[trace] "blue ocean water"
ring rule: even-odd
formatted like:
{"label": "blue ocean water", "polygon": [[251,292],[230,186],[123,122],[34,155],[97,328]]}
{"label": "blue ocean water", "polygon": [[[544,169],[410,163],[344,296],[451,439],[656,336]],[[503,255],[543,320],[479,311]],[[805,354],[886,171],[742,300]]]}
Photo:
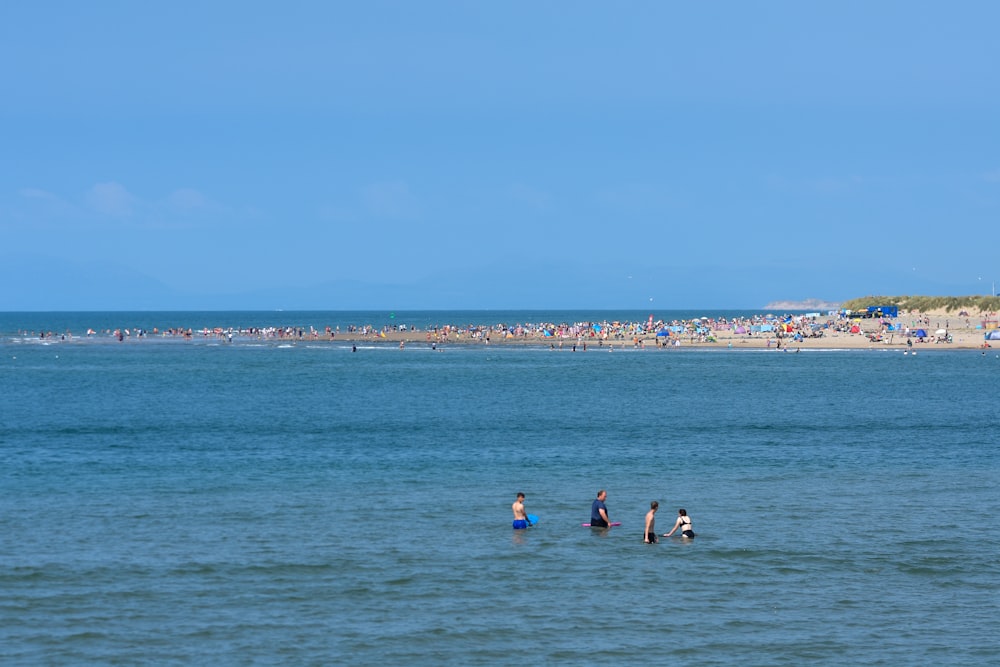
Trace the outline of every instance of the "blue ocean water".
{"label": "blue ocean water", "polygon": [[[1000,649],[998,446],[1000,357],[978,351],[748,351],[679,349],[551,350],[542,347],[385,345],[318,342],[149,338],[121,343],[45,340],[9,332],[133,326],[227,326],[226,313],[116,314],[0,314],[0,663],[19,664],[632,664],[658,660],[690,665],[915,664],[994,664]],[[651,500],[659,500],[658,533],[669,531],[679,506],[691,514],[698,538],[642,544],[643,517]],[[365,315],[249,314],[230,325],[364,323]],[[607,489],[609,514],[624,525],[606,532],[581,528],[598,488]],[[525,532],[510,530],[510,505],[519,490],[541,523]],[[431,313],[434,322],[493,322],[492,313]],[[508,321],[556,321],[549,313],[514,314]]]}

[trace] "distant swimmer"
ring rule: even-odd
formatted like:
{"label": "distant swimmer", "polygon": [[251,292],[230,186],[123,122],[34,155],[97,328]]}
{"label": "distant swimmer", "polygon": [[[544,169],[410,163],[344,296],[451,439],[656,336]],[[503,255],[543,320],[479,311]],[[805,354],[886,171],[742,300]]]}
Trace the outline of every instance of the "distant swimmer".
{"label": "distant swimmer", "polygon": [[650,509],[646,515],[645,521],[644,538],[644,543],[651,544],[658,542],[655,530],[655,514],[658,509],[658,501],[653,500],[650,504]]}
{"label": "distant swimmer", "polygon": [[530,526],[524,505],[525,494],[518,491],[515,502],[512,504],[513,518],[513,522],[512,524],[514,529],[525,529]]}
{"label": "distant swimmer", "polygon": [[692,521],[685,509],[682,508],[678,510],[678,517],[674,526],[669,533],[664,534],[665,538],[674,535],[672,534],[680,528],[682,537],[690,539],[695,537],[695,534],[692,529]]}
{"label": "distant swimmer", "polygon": [[608,517],[607,509],[605,502],[607,495],[606,491],[602,489],[598,491],[596,499],[592,502],[592,508],[590,524],[592,528],[606,528],[610,527],[610,521]]}

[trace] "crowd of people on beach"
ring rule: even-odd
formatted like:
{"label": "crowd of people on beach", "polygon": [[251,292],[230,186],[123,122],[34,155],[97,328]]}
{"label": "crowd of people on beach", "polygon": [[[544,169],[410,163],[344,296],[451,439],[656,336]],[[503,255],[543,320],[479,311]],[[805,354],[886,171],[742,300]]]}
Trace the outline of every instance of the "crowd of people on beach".
{"label": "crowd of people on beach", "polygon": [[[539,322],[479,324],[432,324],[423,329],[405,324],[392,324],[379,327],[371,324],[339,326],[325,326],[322,332],[313,326],[225,327],[154,327],[151,332],[142,327],[127,327],[97,331],[88,328],[87,337],[141,338],[150,335],[169,338],[208,338],[231,339],[235,337],[258,339],[333,339],[340,336],[378,339],[393,334],[422,332],[428,340],[470,340],[474,341],[543,339],[620,341],[651,336],[697,339],[706,340],[717,332],[728,331],[749,334],[772,331],[813,333],[818,326],[830,327],[830,321],[817,326],[817,314],[813,316],[755,316],[743,318],[703,318],[687,320],[654,320],[652,315],[645,321],[623,320],[583,321],[572,323]],[[57,334],[43,331],[36,334],[41,338],[55,338]],[[72,338],[73,334],[67,331],[57,335],[62,339]],[[36,335],[35,332],[21,331],[22,336]]]}
{"label": "crowd of people on beach", "polygon": [[[588,346],[621,345],[666,347],[700,343],[716,343],[721,336],[730,341],[765,339],[777,343],[778,348],[785,344],[830,336],[861,336],[871,342],[891,342],[897,335],[906,338],[912,336],[919,342],[949,342],[949,335],[917,335],[918,331],[931,330],[931,317],[919,314],[896,317],[862,318],[847,311],[831,311],[827,313],[789,314],[761,314],[737,317],[704,317],[689,319],[656,319],[652,314],[644,320],[633,319],[566,322],[468,323],[464,324],[438,323],[420,327],[405,323],[329,325],[320,327],[296,325],[274,326],[154,327],[150,330],[144,327],[87,328],[87,340],[141,340],[149,338],[233,342],[237,340],[314,341],[343,339],[376,341],[397,340],[424,340],[429,343],[466,342],[486,344],[497,342],[516,342],[538,344]],[[78,340],[71,331],[19,331],[19,337],[64,341]],[[936,322],[938,329],[950,330],[950,319]],[[965,329],[973,328],[967,313],[963,313]]]}
{"label": "crowd of people on beach", "polygon": [[[596,497],[591,506],[590,522],[581,525],[592,529],[605,531],[615,526],[620,526],[621,522],[612,522],[609,516],[606,503],[607,497],[607,491],[602,489],[597,492]],[[514,530],[523,530],[533,526],[532,515],[528,514],[525,505],[526,495],[522,492],[518,492],[512,507],[513,517],[512,526]],[[670,537],[679,530],[682,539],[690,540],[695,537],[692,520],[685,508],[680,508],[673,527],[668,533],[664,533],[662,537]],[[645,517],[643,536],[644,543],[653,544],[659,542],[655,527],[655,516],[659,506],[659,502],[654,500],[650,502],[650,508]]]}

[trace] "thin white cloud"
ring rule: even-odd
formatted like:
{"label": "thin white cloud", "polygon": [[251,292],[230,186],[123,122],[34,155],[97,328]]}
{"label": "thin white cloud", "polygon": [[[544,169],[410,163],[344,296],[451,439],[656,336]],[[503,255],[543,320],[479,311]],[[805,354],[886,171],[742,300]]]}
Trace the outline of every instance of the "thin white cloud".
{"label": "thin white cloud", "polygon": [[335,202],[321,203],[315,211],[321,219],[337,223],[358,223],[368,219],[398,220],[407,221],[416,219],[421,213],[419,204],[406,181],[384,181],[371,183],[341,197]]}
{"label": "thin white cloud", "polygon": [[30,199],[39,199],[52,201],[59,199],[53,193],[37,188],[24,188],[19,191],[19,193],[22,197]]}
{"label": "thin white cloud", "polygon": [[763,180],[765,185],[769,188],[777,191],[812,195],[836,195],[852,191],[864,183],[861,177],[854,175],[843,177],[822,177],[795,179],[791,179],[775,174],[767,174]]}
{"label": "thin white cloud", "polygon": [[362,200],[367,212],[377,217],[400,219],[406,219],[415,217],[417,210],[416,202],[407,184],[403,182],[384,182],[372,184],[364,188],[362,192]]}
{"label": "thin white cloud", "polygon": [[672,203],[671,195],[665,186],[643,183],[629,183],[602,189],[596,193],[597,202],[615,209],[634,211],[644,210],[649,211],[662,211],[668,209]]}
{"label": "thin white cloud", "polygon": [[88,203],[94,210],[103,215],[118,217],[127,217],[132,215],[138,200],[120,184],[116,182],[108,182],[106,183],[99,183],[92,187],[87,196]]}
{"label": "thin white cloud", "polygon": [[829,195],[842,193],[851,190],[862,182],[859,177],[853,176],[845,178],[820,178],[809,181],[806,184],[808,189],[815,193]]}
{"label": "thin white cloud", "polygon": [[136,228],[161,229],[183,229],[207,224],[216,225],[238,218],[242,220],[261,217],[260,212],[249,208],[239,211],[235,211],[214,201],[197,189],[185,187],[175,189],[164,197],[148,200],[136,196],[118,181],[108,181],[95,184],[83,193],[82,199],[65,199],[60,194],[34,186],[21,188],[15,192],[21,203],[12,207],[5,216],[10,220],[21,219],[30,221],[35,226],[46,224],[53,229],[70,223],[74,228],[83,225],[126,225]]}
{"label": "thin white cloud", "polygon": [[550,209],[553,203],[553,198],[546,192],[527,185],[518,183],[514,185],[510,188],[510,195],[514,200],[540,210]]}
{"label": "thin white cloud", "polygon": [[188,188],[182,188],[175,191],[168,196],[167,201],[168,206],[176,211],[189,212],[206,209],[210,207],[210,203],[206,197],[196,189]]}
{"label": "thin white cloud", "polygon": [[318,210],[318,214],[322,219],[337,222],[350,223],[359,222],[361,218],[356,212],[346,207],[337,205],[323,205]]}
{"label": "thin white cloud", "polygon": [[16,221],[20,224],[27,223],[37,228],[55,229],[59,227],[59,221],[79,213],[79,207],[73,203],[62,198],[56,193],[38,187],[25,187],[17,191],[20,201],[9,209],[4,216],[10,222]]}

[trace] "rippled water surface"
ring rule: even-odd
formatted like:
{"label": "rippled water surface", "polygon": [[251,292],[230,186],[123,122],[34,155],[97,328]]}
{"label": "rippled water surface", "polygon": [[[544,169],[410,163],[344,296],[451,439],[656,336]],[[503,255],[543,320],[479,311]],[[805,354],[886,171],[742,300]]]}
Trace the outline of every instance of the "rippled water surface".
{"label": "rippled water surface", "polygon": [[[628,664],[668,661],[679,664],[993,664],[1000,650],[998,453],[1000,357],[972,352],[781,352],[599,349],[577,352],[532,348],[360,346],[356,353],[346,344],[150,341],[115,344],[0,344],[0,662],[29,664],[302,664]],[[642,544],[642,519],[652,499],[660,500],[659,533],[670,529],[678,507],[688,508],[699,536],[690,543],[670,537],[653,546]],[[607,488],[610,515],[624,525],[607,533],[581,528],[597,489]],[[519,490],[542,522],[527,531],[510,530],[510,505]]]}

